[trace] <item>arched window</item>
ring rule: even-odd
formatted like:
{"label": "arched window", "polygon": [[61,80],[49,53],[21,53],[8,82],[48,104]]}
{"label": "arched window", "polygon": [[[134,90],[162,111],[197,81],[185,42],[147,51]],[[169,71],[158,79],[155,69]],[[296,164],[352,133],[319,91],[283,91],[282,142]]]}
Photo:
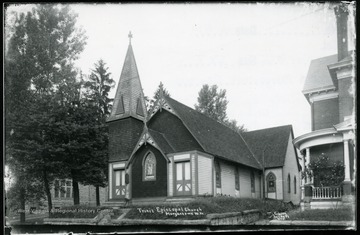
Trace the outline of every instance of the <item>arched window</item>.
{"label": "arched window", "polygon": [[297,188],[296,176],[294,176],[294,194],[296,194],[296,188],[297,190],[296,186]]}
{"label": "arched window", "polygon": [[251,171],[250,177],[251,179],[251,192],[254,193],[255,191],[255,176],[254,171]]}
{"label": "arched window", "polygon": [[291,193],[291,178],[289,173],[288,175],[288,180],[287,178],[288,184],[288,193]]}
{"label": "arched window", "polygon": [[221,172],[220,165],[218,161],[215,161],[215,166],[216,182],[216,186],[217,188],[221,188]]}
{"label": "arched window", "polygon": [[145,156],[143,164],[143,179],[146,180],[155,180],[156,178],[156,160],[155,156],[152,152],[148,152]]}
{"label": "arched window", "polygon": [[271,172],[267,175],[267,192],[276,192],[276,179],[275,175]]}
{"label": "arched window", "polygon": [[236,190],[240,190],[239,174],[239,170],[238,167],[236,167],[235,172],[235,188]]}

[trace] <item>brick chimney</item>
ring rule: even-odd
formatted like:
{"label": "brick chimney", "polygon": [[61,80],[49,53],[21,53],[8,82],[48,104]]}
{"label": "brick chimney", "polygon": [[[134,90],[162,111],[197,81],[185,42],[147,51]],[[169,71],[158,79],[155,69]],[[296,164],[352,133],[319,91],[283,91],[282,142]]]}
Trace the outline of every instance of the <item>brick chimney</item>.
{"label": "brick chimney", "polygon": [[347,27],[348,15],[349,13],[346,4],[340,4],[334,8],[335,13],[336,17],[337,27],[337,39],[338,57],[338,61],[340,61],[346,57],[348,56],[348,36]]}

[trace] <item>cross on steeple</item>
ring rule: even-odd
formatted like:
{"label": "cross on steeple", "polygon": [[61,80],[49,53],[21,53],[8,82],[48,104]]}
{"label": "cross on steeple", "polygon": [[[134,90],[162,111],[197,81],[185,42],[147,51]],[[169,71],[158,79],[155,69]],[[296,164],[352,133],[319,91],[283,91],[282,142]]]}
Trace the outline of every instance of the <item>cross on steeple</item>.
{"label": "cross on steeple", "polygon": [[130,30],[128,35],[129,39],[129,44],[131,44],[131,39],[133,36]]}

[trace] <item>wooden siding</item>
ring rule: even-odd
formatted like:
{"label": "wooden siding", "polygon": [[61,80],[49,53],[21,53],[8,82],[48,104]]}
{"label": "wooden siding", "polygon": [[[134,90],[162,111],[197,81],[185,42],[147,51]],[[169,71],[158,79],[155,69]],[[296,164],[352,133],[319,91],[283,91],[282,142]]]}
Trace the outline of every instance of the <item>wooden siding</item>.
{"label": "wooden siding", "polygon": [[[147,144],[142,146],[135,154],[134,159],[131,166],[132,168],[132,198],[155,197],[160,197],[167,196],[167,162],[166,160],[159,150],[158,150],[151,145]],[[143,180],[143,160],[146,155],[150,150],[153,153],[156,159],[156,175],[155,180]]]}
{"label": "wooden siding", "polygon": [[225,195],[235,196],[235,180],[234,176],[235,174],[234,170],[235,168],[234,166],[229,164],[229,163],[220,162],[221,174],[221,182],[222,194]]}
{"label": "wooden siding", "polygon": [[275,199],[282,200],[283,198],[283,179],[282,168],[281,167],[277,168],[267,169],[265,171],[265,179],[270,172],[274,173],[274,174],[276,178],[276,194],[270,193],[268,195],[267,190],[267,183],[266,181],[265,187],[266,197]]}
{"label": "wooden siding", "polygon": [[255,198],[260,198],[261,196],[261,177],[258,172],[255,172]]}
{"label": "wooden siding", "polygon": [[[299,204],[300,202],[301,197],[300,184],[300,173],[298,169],[296,158],[296,155],[292,142],[291,134],[289,138],[288,144],[285,161],[283,172],[284,186],[284,192],[283,190],[284,195],[283,198],[285,202],[290,202],[290,201],[295,204]],[[294,175],[296,178],[297,182],[296,187],[297,185],[296,193],[294,193]],[[288,174],[290,174],[290,193],[288,193]]]}
{"label": "wooden siding", "polygon": [[212,194],[212,181],[213,183],[212,176],[212,159],[198,154],[198,183],[198,193],[199,195],[208,194]]}
{"label": "wooden siding", "polygon": [[251,184],[250,173],[250,169],[242,167],[239,169],[240,183],[240,197],[242,198],[246,198],[251,197]]}
{"label": "wooden siding", "polygon": [[169,157],[170,162],[168,164],[168,196],[172,197],[173,195],[173,179],[174,181],[173,176],[173,161],[174,163],[173,157]]}
{"label": "wooden siding", "polygon": [[196,195],[196,167],[197,169],[196,164],[196,158],[195,154],[191,154],[190,157],[191,163],[190,161],[191,175],[192,192],[192,195]]}

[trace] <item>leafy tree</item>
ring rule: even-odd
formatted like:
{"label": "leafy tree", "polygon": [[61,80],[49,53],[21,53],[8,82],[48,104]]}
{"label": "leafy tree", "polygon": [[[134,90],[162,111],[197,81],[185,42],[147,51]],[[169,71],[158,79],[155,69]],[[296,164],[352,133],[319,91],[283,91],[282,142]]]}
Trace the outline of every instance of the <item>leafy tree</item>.
{"label": "leafy tree", "polygon": [[[77,73],[74,69],[73,62],[84,48],[86,38],[81,30],[75,27],[77,15],[71,11],[69,6],[64,6],[49,4],[37,5],[29,12],[14,15],[14,25],[6,28],[12,32],[7,32],[5,61],[6,119],[6,146],[9,150],[7,156],[7,160],[19,182],[43,182],[43,187],[37,189],[44,190],[48,200],[48,210],[52,208],[51,196],[50,192],[53,178],[64,174],[59,160],[62,150],[54,138],[57,126],[55,112],[73,96],[65,93],[70,90],[65,88],[76,78]],[[24,185],[20,185],[24,194],[26,189]],[[19,173],[19,168],[23,169],[24,173]],[[26,197],[21,196],[22,200]]]}
{"label": "leafy tree", "polygon": [[227,116],[226,111],[228,102],[226,98],[226,90],[224,90],[220,89],[218,92],[218,88],[216,84],[210,87],[209,86],[208,84],[205,84],[199,92],[198,100],[198,104],[195,105],[195,109],[200,112],[213,119],[220,122],[224,122],[226,120]]}
{"label": "leafy tree", "polygon": [[219,122],[232,129],[238,133],[241,133],[245,131],[244,125],[238,126],[237,121],[233,119],[229,120],[226,111],[228,102],[226,98],[226,90],[221,89],[218,91],[218,85],[212,85],[211,87],[206,83],[201,89],[198,94],[198,104],[195,104],[195,109],[200,112],[213,119]]}

